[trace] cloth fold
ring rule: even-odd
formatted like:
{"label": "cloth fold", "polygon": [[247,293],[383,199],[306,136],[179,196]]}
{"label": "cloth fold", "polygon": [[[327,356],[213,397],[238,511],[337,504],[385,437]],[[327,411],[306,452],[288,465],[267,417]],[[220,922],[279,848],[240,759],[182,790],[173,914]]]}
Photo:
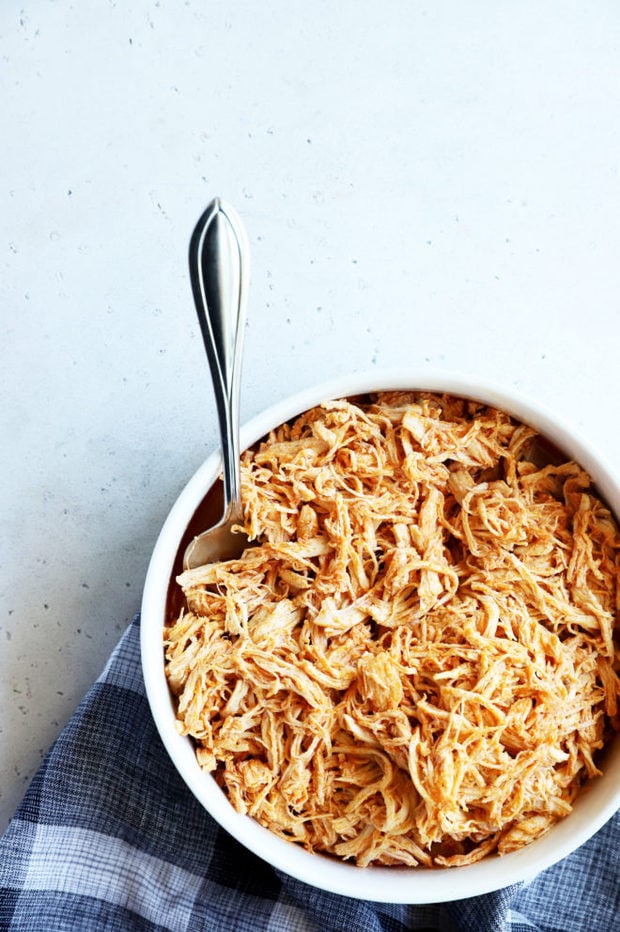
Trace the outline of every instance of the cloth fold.
{"label": "cloth fold", "polygon": [[257,932],[503,932],[613,932],[620,929],[620,812],[579,850],[526,885],[516,885],[482,897],[428,906],[378,904],[326,894],[275,870],[243,848],[211,819],[190,793],[172,765],[160,741],[148,707],[140,667],[138,615],[117,646],[106,667],[48,753],[0,842],[0,932],[49,932],[55,930],[111,930],[115,932],[195,932],[201,930]]}

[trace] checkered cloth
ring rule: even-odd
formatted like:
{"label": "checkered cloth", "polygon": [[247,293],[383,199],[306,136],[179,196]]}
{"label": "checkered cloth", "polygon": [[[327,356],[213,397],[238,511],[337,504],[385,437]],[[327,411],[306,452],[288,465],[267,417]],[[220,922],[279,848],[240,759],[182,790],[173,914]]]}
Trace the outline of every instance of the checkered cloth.
{"label": "checkered cloth", "polygon": [[140,672],[138,616],[124,635],[106,667],[47,756],[0,843],[0,929],[15,932],[51,932],[69,930],[126,932],[246,930],[250,932],[400,932],[405,929],[447,932],[551,932],[612,932],[620,929],[620,813],[575,854],[541,874],[532,884],[512,886],[483,897],[432,906],[382,905],[323,893],[270,868],[221,830],[191,795],[167,758],[151,717]]}

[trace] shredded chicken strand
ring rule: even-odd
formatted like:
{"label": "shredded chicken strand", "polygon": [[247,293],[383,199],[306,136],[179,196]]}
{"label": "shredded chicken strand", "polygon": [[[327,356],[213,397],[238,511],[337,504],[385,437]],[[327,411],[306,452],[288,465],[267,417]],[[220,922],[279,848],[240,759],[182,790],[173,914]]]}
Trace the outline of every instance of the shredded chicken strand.
{"label": "shredded chicken strand", "polygon": [[587,475],[575,462],[551,462],[537,433],[497,409],[450,396],[416,392],[384,392],[368,398],[328,402],[279,427],[242,458],[244,529],[256,543],[241,558],[184,572],[178,579],[187,605],[165,630],[166,673],[176,700],[179,732],[194,738],[199,764],[213,775],[238,812],[249,814],[278,835],[307,848],[365,865],[458,866],[515,850],[537,838],[568,813],[585,781],[600,773],[597,753],[619,725],[620,657],[618,630],[620,532]]}

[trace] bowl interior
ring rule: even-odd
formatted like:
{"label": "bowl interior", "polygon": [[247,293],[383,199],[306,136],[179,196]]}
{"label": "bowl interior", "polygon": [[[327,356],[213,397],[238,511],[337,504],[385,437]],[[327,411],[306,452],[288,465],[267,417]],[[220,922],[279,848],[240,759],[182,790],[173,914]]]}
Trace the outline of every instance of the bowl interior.
{"label": "bowl interior", "polygon": [[[141,652],[146,691],[157,728],[170,757],[193,794],[222,827],[260,857],[298,879],[331,892],[383,902],[420,903],[439,902],[480,895],[530,877],[571,853],[599,829],[620,806],[620,735],[607,747],[603,760],[603,775],[587,785],[575,804],[574,811],[538,841],[502,857],[493,855],[466,867],[434,868],[358,867],[324,855],[312,854],[274,835],[251,818],[237,813],[213,778],[199,768],[191,740],[176,733],[175,712],[165,676],[162,637],[165,622],[179,606],[181,597],[173,581],[181,567],[185,545],[193,535],[216,521],[221,513],[220,453],[210,456],[187,484],[169,514],[155,546],[145,582],[141,624]],[[600,494],[617,517],[620,513],[620,481],[589,444],[537,403],[476,380],[445,373],[387,372],[348,376],[315,387],[271,407],[245,425],[241,433],[241,449],[249,447],[275,427],[324,400],[389,389],[442,391],[497,406],[541,432],[547,439],[590,473]]]}

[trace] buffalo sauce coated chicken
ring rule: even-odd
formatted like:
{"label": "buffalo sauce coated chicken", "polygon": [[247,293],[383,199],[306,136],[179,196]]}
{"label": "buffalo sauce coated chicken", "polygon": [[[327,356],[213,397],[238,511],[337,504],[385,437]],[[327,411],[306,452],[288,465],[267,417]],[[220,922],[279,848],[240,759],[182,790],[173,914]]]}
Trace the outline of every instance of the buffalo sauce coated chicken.
{"label": "buffalo sauce coated chicken", "polygon": [[166,671],[177,704],[178,730],[193,737],[200,766],[212,773],[235,807],[291,842],[359,864],[445,866],[469,864],[494,851],[504,855],[538,838],[569,811],[584,782],[598,774],[597,753],[618,726],[620,649],[617,638],[619,530],[582,468],[571,461],[542,463],[536,432],[494,408],[452,397],[425,393],[386,392],[363,399],[331,401],[274,430],[258,447],[243,454],[244,529],[256,542],[240,559],[204,566],[179,576],[187,606],[165,632]]}

